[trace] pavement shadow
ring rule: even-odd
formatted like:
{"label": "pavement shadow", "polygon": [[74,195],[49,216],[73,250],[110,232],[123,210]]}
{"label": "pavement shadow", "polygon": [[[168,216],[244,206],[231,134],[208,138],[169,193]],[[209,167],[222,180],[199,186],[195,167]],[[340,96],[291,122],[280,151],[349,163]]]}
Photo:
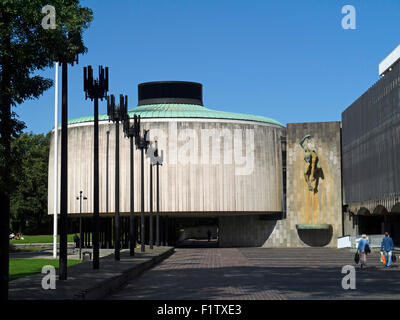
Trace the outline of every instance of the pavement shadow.
{"label": "pavement shadow", "polygon": [[193,268],[165,269],[155,268],[147,272],[143,276],[127,285],[119,292],[108,298],[113,299],[183,300],[211,299],[254,299],[265,300],[278,298],[291,299],[400,299],[400,272],[399,268],[385,269],[373,267],[364,270],[356,269],[356,290],[344,290],[341,285],[343,277],[347,275],[341,273],[342,267],[326,267],[321,268],[309,267],[271,267],[246,266],[242,267],[203,268]]}

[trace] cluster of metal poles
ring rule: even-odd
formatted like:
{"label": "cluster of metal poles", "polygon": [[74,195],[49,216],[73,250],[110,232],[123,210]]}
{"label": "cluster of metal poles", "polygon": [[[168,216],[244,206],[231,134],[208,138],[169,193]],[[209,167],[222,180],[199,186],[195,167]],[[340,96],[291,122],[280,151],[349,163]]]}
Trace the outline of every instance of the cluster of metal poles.
{"label": "cluster of metal poles", "polygon": [[[108,68],[99,67],[99,78],[94,80],[92,66],[84,67],[84,84],[85,98],[94,101],[94,153],[93,158],[94,164],[93,179],[94,183],[93,188],[93,269],[100,269],[99,242],[100,225],[99,216],[99,153],[98,100],[107,99],[107,113],[110,121],[115,122],[115,206],[114,229],[114,256],[116,261],[120,260],[120,224],[119,217],[120,213],[119,200],[119,123],[123,122],[124,135],[130,139],[130,213],[129,244],[131,257],[135,254],[136,240],[134,209],[134,144],[141,152],[141,251],[145,252],[144,181],[144,152],[150,160],[150,235],[149,245],[153,250],[153,229],[152,225],[153,211],[153,166],[157,166],[157,202],[156,245],[160,246],[159,231],[159,167],[163,161],[163,151],[159,157],[157,141],[153,147],[149,139],[149,130],[140,131],[140,117],[134,116],[132,126],[130,122],[130,118],[128,113],[127,96],[120,95],[120,105],[115,104],[115,95],[108,96],[109,83]],[[68,67],[67,63],[62,63],[62,94],[61,159],[60,222],[60,245],[59,280],[67,280],[67,193],[68,183],[67,179],[68,125],[68,85]],[[83,196],[83,190],[77,198],[80,202],[80,258],[82,247],[82,200],[88,199]],[[108,163],[106,182],[108,186]],[[108,191],[106,198],[108,213]],[[109,131],[107,131],[107,144],[109,136]]]}

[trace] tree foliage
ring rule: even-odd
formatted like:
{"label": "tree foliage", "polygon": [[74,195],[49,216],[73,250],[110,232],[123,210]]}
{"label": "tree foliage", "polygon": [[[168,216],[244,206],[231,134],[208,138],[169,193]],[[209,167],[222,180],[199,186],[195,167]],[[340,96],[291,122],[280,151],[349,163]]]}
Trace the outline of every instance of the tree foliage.
{"label": "tree foliage", "polygon": [[41,8],[48,4],[48,0],[0,0],[0,172],[0,195],[3,201],[7,201],[13,190],[14,183],[11,179],[9,168],[17,163],[18,155],[12,155],[11,140],[17,138],[25,126],[18,118],[17,114],[13,108],[28,99],[38,99],[44,91],[50,88],[54,81],[34,74],[38,70],[42,70],[53,65],[55,61],[73,63],[76,59],[77,55],[85,53],[88,49],[83,45],[82,34],[89,25],[93,17],[92,12],[89,8],[81,7],[78,0],[54,0],[50,3],[56,10],[56,29],[44,29],[41,22],[45,16]]}
{"label": "tree foliage", "polygon": [[27,99],[37,98],[52,85],[52,80],[41,77],[33,74],[33,72],[53,65],[54,61],[74,62],[78,54],[84,54],[87,50],[82,41],[82,31],[88,27],[92,17],[91,9],[81,7],[78,0],[54,0],[50,3],[56,9],[56,29],[43,29],[42,20],[45,16],[40,9],[48,4],[48,0],[31,0],[27,1],[17,0],[0,0],[0,40],[0,55],[3,62],[7,62],[7,66],[0,64],[1,68],[6,67],[11,81],[7,88],[7,92],[2,92],[10,98],[12,105],[20,104]]}
{"label": "tree foliage", "polygon": [[46,135],[42,134],[24,133],[12,141],[12,147],[15,164],[12,169],[12,179],[15,184],[11,196],[11,220],[14,227],[20,232],[24,231],[25,227],[28,227],[30,231],[34,231],[38,229],[43,222],[47,222],[49,219],[47,215],[47,190],[50,132]]}
{"label": "tree foliage", "polygon": [[[38,70],[42,70],[52,65],[56,62],[73,63],[78,55],[87,52],[82,40],[82,33],[89,25],[93,17],[90,9],[80,6],[79,0],[52,0],[51,5],[56,9],[56,29],[44,29],[41,22],[45,16],[42,12],[42,8],[48,4],[48,0],[0,0],[0,202],[1,206],[0,219],[0,299],[8,299],[8,270],[9,266],[8,255],[8,237],[10,214],[10,197],[13,183],[11,172],[14,164],[11,145],[12,139],[20,133],[23,126],[12,108],[28,99],[35,99],[52,86],[52,81],[34,74]],[[42,112],[38,110],[38,115]]]}

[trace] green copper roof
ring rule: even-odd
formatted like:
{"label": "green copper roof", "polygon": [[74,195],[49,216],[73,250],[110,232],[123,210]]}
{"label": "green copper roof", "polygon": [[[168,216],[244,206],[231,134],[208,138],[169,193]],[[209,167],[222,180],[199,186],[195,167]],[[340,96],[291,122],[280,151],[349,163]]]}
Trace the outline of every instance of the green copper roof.
{"label": "green copper roof", "polygon": [[[266,117],[219,111],[212,110],[200,105],[184,104],[156,104],[152,105],[145,105],[139,106],[129,111],[129,115],[131,118],[135,114],[144,119],[149,118],[196,118],[219,119],[244,120],[268,123],[284,127],[280,122]],[[68,124],[74,124],[93,121],[93,116],[85,116],[69,120]],[[108,120],[107,114],[99,114],[99,120]]]}

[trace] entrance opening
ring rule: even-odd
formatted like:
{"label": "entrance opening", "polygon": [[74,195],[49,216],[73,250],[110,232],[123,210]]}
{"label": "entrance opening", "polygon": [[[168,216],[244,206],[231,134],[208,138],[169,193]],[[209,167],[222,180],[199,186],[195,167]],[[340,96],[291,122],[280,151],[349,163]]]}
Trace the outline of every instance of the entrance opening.
{"label": "entrance opening", "polygon": [[384,232],[384,216],[382,215],[368,215],[370,216],[359,215],[358,218],[358,226],[359,234],[365,234],[369,235],[378,234],[383,234]]}
{"label": "entrance opening", "polygon": [[363,234],[371,235],[375,234],[379,234],[383,235],[384,232],[388,232],[392,238],[395,245],[400,245],[400,214],[390,213],[386,215],[366,215],[368,216],[360,215],[358,217],[358,230],[360,235]]}
{"label": "entrance opening", "polygon": [[178,234],[177,236],[176,247],[218,247],[218,218],[177,218],[176,222]]}

